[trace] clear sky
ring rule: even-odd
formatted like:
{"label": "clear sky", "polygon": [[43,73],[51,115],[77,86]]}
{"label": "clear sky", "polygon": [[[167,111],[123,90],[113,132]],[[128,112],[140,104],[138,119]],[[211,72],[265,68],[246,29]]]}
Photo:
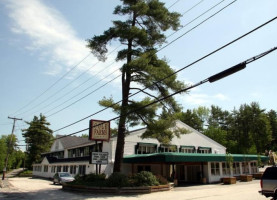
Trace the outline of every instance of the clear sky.
{"label": "clear sky", "polygon": [[[109,47],[111,53],[105,63],[98,62],[86,46],[86,40],[102,33],[112,25],[112,21],[119,18],[112,14],[115,6],[122,3],[118,0],[106,0],[98,1],[84,0],[80,1],[68,0],[0,0],[0,95],[0,135],[10,134],[12,129],[12,121],[7,116],[23,118],[23,121],[17,121],[15,134],[22,141],[21,129],[26,127],[24,121],[31,121],[35,115],[44,114],[51,124],[50,129],[55,130],[60,128],[96,112],[101,109],[97,102],[103,97],[114,97],[115,101],[120,101],[120,78],[116,78],[119,74],[118,70],[122,63],[115,63],[114,58],[118,49],[122,48],[117,41],[112,42]],[[196,0],[192,1],[184,0],[162,0],[169,9],[184,14],[181,19],[182,29],[167,39],[168,43],[185,33],[185,35],[159,52],[158,57],[167,59],[172,67],[177,70],[189,64],[273,18],[277,16],[277,0],[244,0],[236,1],[221,12],[191,31],[195,26],[225,6],[232,2],[231,0]],[[184,110],[204,106],[217,105],[223,109],[230,110],[245,103],[258,102],[262,108],[277,110],[277,96],[276,92],[277,78],[277,51],[276,51],[248,65],[246,69],[226,78],[214,83],[208,83],[194,89],[187,94],[176,95],[178,102],[183,105]],[[277,46],[277,19],[271,23],[178,74],[178,79],[190,84],[196,83],[212,75]],[[88,127],[90,118],[72,126],[54,133],[55,134],[68,134]],[[109,109],[92,117],[92,119],[108,120],[116,116]],[[218,5],[202,16],[200,15],[218,3]],[[142,93],[134,98],[143,98]],[[172,30],[165,34],[170,35]]]}

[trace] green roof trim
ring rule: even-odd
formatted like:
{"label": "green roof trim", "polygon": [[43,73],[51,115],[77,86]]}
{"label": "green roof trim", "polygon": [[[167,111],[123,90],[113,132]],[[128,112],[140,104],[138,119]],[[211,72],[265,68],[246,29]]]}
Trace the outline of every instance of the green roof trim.
{"label": "green roof trim", "polygon": [[[167,163],[186,162],[222,162],[226,161],[226,154],[211,154],[189,153],[178,153],[174,152],[170,153],[166,152],[168,153],[163,153],[143,154],[139,154],[127,156],[124,157],[123,160],[124,163]],[[264,156],[253,155],[235,154],[231,154],[233,157],[234,162],[253,161],[257,161],[259,156],[261,160],[263,162],[268,161],[268,157]]]}
{"label": "green roof trim", "polygon": [[154,143],[148,143],[138,142],[137,144],[140,146],[158,146],[158,144]]}
{"label": "green roof trim", "polygon": [[196,149],[195,146],[189,146],[181,145],[180,148],[189,148]]}

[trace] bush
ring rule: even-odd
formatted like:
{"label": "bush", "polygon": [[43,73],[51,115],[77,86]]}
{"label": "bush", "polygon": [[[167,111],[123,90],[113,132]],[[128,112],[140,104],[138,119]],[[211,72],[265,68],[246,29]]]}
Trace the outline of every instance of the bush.
{"label": "bush", "polygon": [[83,176],[83,180],[87,182],[91,182],[102,181],[106,179],[106,175],[104,174],[98,174],[90,173],[92,174],[88,174]]}
{"label": "bush", "polygon": [[165,185],[168,184],[168,180],[164,177],[161,175],[156,175],[156,177],[158,181],[161,185]]}
{"label": "bush", "polygon": [[143,171],[142,172],[135,174],[133,178],[135,186],[154,186],[159,185],[159,181],[157,180],[156,176],[154,176],[151,172]]}
{"label": "bush", "polygon": [[112,187],[123,187],[130,186],[129,181],[127,176],[121,173],[116,172],[114,173],[110,176],[109,177],[106,182],[106,185]]}

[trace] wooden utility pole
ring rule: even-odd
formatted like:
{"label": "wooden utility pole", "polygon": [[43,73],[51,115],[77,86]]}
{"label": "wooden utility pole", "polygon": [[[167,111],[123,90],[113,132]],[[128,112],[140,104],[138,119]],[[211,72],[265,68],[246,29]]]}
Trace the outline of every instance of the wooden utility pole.
{"label": "wooden utility pole", "polygon": [[6,179],[5,178],[5,175],[7,168],[9,154],[9,150],[11,149],[10,145],[11,147],[14,132],[15,126],[15,122],[18,120],[23,120],[18,118],[12,117],[14,118],[10,117],[7,117],[10,119],[11,119],[15,120],[13,122],[12,134],[11,132],[10,140],[8,145],[6,158],[5,161],[5,167],[4,165],[2,180]]}

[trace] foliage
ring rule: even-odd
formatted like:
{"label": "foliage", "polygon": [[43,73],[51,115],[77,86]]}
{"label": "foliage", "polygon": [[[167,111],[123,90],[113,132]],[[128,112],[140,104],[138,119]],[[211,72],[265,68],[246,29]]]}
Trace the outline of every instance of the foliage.
{"label": "foliage", "polygon": [[164,177],[161,175],[156,175],[156,178],[161,185],[165,185],[168,184],[168,180]]}
{"label": "foliage", "polygon": [[[199,121],[196,116],[206,122],[207,127],[202,130],[204,134],[226,147],[227,147],[228,152],[243,154],[263,154],[266,150],[273,149],[277,149],[277,115],[275,111],[271,110],[268,112],[261,108],[258,103],[254,102],[250,104],[243,104],[237,109],[234,108],[232,111],[227,111],[213,105],[209,108],[198,107],[201,109],[188,110],[180,114],[180,120],[188,124],[193,127],[199,127]],[[197,114],[199,111],[203,113],[202,118]],[[195,117],[198,120],[194,120]]]}
{"label": "foliage", "polygon": [[[158,99],[166,96],[173,92],[183,89],[186,86],[181,82],[176,80],[176,75],[173,75],[173,70],[167,63],[166,59],[159,59],[156,54],[157,48],[165,42],[166,38],[164,32],[170,29],[177,30],[180,26],[179,20],[180,14],[168,11],[164,4],[156,0],[122,0],[122,5],[117,6],[113,13],[121,16],[121,21],[113,21],[113,25],[101,35],[95,36],[88,40],[88,46],[92,52],[99,60],[104,61],[108,52],[107,45],[110,41],[117,40],[121,43],[123,48],[118,52],[116,60],[125,62],[121,67],[122,83],[122,100],[121,105],[115,103],[112,98],[104,98],[98,103],[105,107],[111,107],[115,113],[119,114],[117,137],[117,143],[114,167],[114,172],[120,172],[121,164],[123,157],[124,142],[128,127],[142,124],[147,126],[150,131],[143,137],[157,138],[157,133],[164,134],[158,138],[168,140],[172,137],[172,131],[167,131],[175,125],[172,120],[168,121],[165,126],[162,122],[166,119],[170,119],[174,116],[176,111],[180,112],[180,107],[172,97],[151,106],[146,106]],[[137,98],[130,99],[129,94],[139,91],[142,92],[147,96],[141,100]],[[156,116],[161,107],[167,110],[161,114],[169,117],[161,116]],[[158,127],[159,131],[155,128],[162,124],[162,128]],[[140,90],[145,87],[149,90]]]}
{"label": "foliage", "polygon": [[150,172],[143,171],[139,173],[138,173],[133,176],[127,176],[124,174],[118,172],[114,172],[112,175],[107,178],[105,174],[92,174],[81,176],[77,174],[74,181],[67,184],[80,185],[94,186],[115,187],[122,187],[143,186],[153,186],[161,184],[168,184],[167,180],[163,177],[159,175],[160,176],[155,176]]}
{"label": "foliage", "polygon": [[[227,165],[230,170],[230,172],[234,171],[233,170],[233,164],[234,160],[233,156],[229,153],[226,153],[226,161]],[[231,172],[230,174],[231,176]]]}
{"label": "foliage", "polygon": [[17,175],[20,177],[32,177],[32,173],[34,173],[30,170],[25,170]]}
{"label": "foliage", "polygon": [[158,180],[151,172],[146,171],[142,171],[139,173],[135,174],[133,178],[134,182],[134,185],[137,186],[154,186],[159,185],[159,181]]}
{"label": "foliage", "polygon": [[17,139],[15,135],[14,134],[12,139],[11,136],[12,135],[2,135],[0,139],[0,171],[4,171],[3,170],[5,166],[5,160],[7,156],[7,152],[8,154],[8,159],[7,166],[7,170],[9,170],[13,168],[17,168],[22,167],[23,162],[24,158],[24,152],[16,148]]}
{"label": "foliage", "polygon": [[114,172],[111,176],[109,176],[106,182],[106,186],[113,187],[123,187],[130,186],[128,177],[124,174],[118,172]]}
{"label": "foliage", "polygon": [[44,153],[49,151],[53,142],[51,140],[54,138],[52,134],[52,130],[47,127],[51,124],[46,121],[46,117],[41,114],[40,115],[39,117],[35,116],[31,122],[25,122],[30,126],[26,129],[22,130],[23,132],[23,137],[25,137],[25,141],[27,145],[27,154],[28,154],[26,162],[26,165],[30,170],[33,163],[37,163],[41,161],[41,153]]}

